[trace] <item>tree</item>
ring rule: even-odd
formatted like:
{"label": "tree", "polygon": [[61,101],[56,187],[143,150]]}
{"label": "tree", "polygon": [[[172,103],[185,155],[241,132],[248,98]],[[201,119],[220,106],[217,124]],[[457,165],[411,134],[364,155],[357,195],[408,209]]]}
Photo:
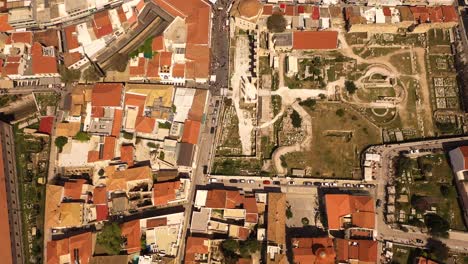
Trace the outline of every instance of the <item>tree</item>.
{"label": "tree", "polygon": [[429,238],[426,245],[427,250],[430,255],[434,258],[441,262],[445,262],[445,261],[449,256],[449,249],[446,244],[437,239],[431,238]]}
{"label": "tree", "polygon": [[62,152],[63,147],[68,143],[68,138],[63,136],[60,136],[55,139],[55,144],[59,151],[60,152]]}
{"label": "tree", "polygon": [[426,226],[428,227],[429,231],[429,233],[435,236],[446,237],[448,237],[448,231],[450,227],[449,223],[443,218],[438,215],[433,213],[428,213],[430,214],[426,214],[424,218]]}
{"label": "tree", "polygon": [[90,139],[90,135],[88,133],[81,131],[79,131],[75,136],[74,138],[79,141],[83,142],[91,140]]}
{"label": "tree", "polygon": [[296,128],[300,128],[302,123],[302,119],[298,112],[295,110],[294,109],[290,116],[292,123],[293,127]]}
{"label": "tree", "polygon": [[310,99],[305,100],[300,102],[299,105],[307,107],[311,110],[313,110],[314,109],[316,104],[316,100],[314,99],[308,98]]}
{"label": "tree", "polygon": [[286,28],[287,21],[286,20],[282,14],[276,13],[274,14],[273,14],[267,18],[267,27],[271,32],[280,33],[278,32],[283,32]]}
{"label": "tree", "polygon": [[118,53],[114,55],[111,60],[111,69],[120,72],[125,72],[126,70],[129,58],[129,56],[124,54]]}
{"label": "tree", "polygon": [[103,175],[104,177],[105,171],[105,170],[101,168],[98,172],[98,175],[102,177]]}
{"label": "tree", "polygon": [[449,196],[450,192],[450,188],[446,185],[441,185],[440,187],[440,191],[443,197],[447,198]]}
{"label": "tree", "polygon": [[159,148],[159,145],[158,145],[153,142],[148,142],[147,145],[147,147],[152,148]]}
{"label": "tree", "polygon": [[288,207],[287,205],[286,213],[285,211],[287,219],[289,219],[293,217],[293,213],[291,209],[291,208],[290,204]]}
{"label": "tree", "polygon": [[240,243],[240,249],[239,247],[240,256],[243,258],[247,258],[251,255],[258,251],[260,249],[260,245],[258,241],[255,239],[249,239],[245,241]]}
{"label": "tree", "polygon": [[239,249],[239,242],[230,238],[225,240],[221,243],[221,250],[225,259],[225,263],[236,263],[239,257],[238,257],[237,253]]}
{"label": "tree", "polygon": [[109,255],[117,255],[119,254],[121,250],[121,246],[124,241],[122,236],[121,234],[121,230],[118,224],[114,222],[112,223],[106,223],[97,237],[97,243],[104,248]]}
{"label": "tree", "polygon": [[340,108],[341,109],[336,110],[335,114],[340,117],[342,117],[346,114],[345,113],[344,109]]}
{"label": "tree", "polygon": [[357,89],[357,88],[353,81],[345,81],[345,87],[349,94],[354,94]]}
{"label": "tree", "polygon": [[68,68],[61,64],[60,66],[59,64],[59,73],[61,77],[62,82],[66,83],[66,84],[74,82],[79,80],[81,76],[81,71],[76,69],[68,69]]}
{"label": "tree", "polygon": [[409,170],[411,169],[413,165],[411,159],[405,156],[401,155],[400,155],[397,162],[397,166],[396,170],[398,175],[401,176],[404,172]]}
{"label": "tree", "polygon": [[421,169],[422,171],[425,175],[432,173],[433,168],[432,164],[426,163],[424,164],[423,165]]}
{"label": "tree", "polygon": [[99,80],[101,76],[99,74],[95,69],[93,66],[89,66],[83,73],[83,78],[87,81],[94,82]]}
{"label": "tree", "polygon": [[304,226],[308,226],[309,224],[309,219],[307,217],[303,217],[301,220],[301,221],[303,225]]}

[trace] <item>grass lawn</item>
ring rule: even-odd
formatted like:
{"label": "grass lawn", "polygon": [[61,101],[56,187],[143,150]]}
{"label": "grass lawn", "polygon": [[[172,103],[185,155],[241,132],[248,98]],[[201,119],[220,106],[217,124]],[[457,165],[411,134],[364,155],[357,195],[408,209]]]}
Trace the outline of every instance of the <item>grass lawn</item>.
{"label": "grass lawn", "polygon": [[410,247],[406,247],[397,245],[394,245],[393,248],[393,254],[392,263],[404,264],[408,263],[412,263],[413,259],[410,259],[411,255],[412,257],[412,252],[414,249]]}
{"label": "grass lawn", "polygon": [[218,175],[259,175],[261,168],[261,161],[255,158],[250,159],[246,159],[222,158],[216,157],[214,160],[212,172]]}
{"label": "grass lawn", "polygon": [[356,91],[356,95],[362,100],[368,102],[373,102],[382,98],[383,97],[393,97],[396,95],[395,90],[391,87],[383,87],[379,88],[375,88],[359,89]]}
{"label": "grass lawn", "polygon": [[432,29],[428,31],[428,42],[429,46],[444,45],[450,45],[450,35],[448,30],[444,29]]}
{"label": "grass lawn", "polygon": [[413,74],[412,67],[411,55],[410,52],[404,52],[406,53],[396,54],[391,56],[390,58],[390,62],[398,69],[401,74],[405,74],[409,75]]}
{"label": "grass lawn", "polygon": [[398,50],[400,50],[400,48],[386,47],[378,47],[376,48],[369,48],[367,49],[363,52],[359,54],[362,58],[379,57],[381,57],[392,53]]}
{"label": "grass lawn", "polygon": [[[305,165],[311,167],[312,172],[312,176],[324,176],[342,178],[360,178],[359,156],[362,150],[369,145],[374,144],[381,143],[380,131],[368,121],[364,119],[356,112],[352,109],[346,108],[342,105],[318,102],[314,110],[309,112],[312,117],[312,130],[313,135],[312,139],[311,150],[306,152],[299,152],[291,153],[286,155],[286,162],[290,168],[299,168]],[[344,115],[341,117],[336,114],[338,109],[344,109]]]}
{"label": "grass lawn", "polygon": [[259,59],[259,74],[262,75],[267,74],[271,74],[272,70],[269,64],[269,60],[268,56],[260,56]]}

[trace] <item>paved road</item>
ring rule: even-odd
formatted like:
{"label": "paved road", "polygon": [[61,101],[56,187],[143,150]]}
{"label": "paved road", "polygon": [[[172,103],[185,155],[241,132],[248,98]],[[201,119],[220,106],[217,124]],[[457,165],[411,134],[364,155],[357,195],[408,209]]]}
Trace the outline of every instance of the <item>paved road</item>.
{"label": "paved road", "polygon": [[[180,262],[184,257],[186,237],[188,236],[190,223],[193,207],[193,203],[195,196],[195,190],[198,185],[206,185],[207,179],[203,171],[203,167],[209,164],[211,157],[212,147],[214,144],[214,134],[210,134],[210,130],[212,125],[212,120],[215,116],[213,111],[215,102],[218,98],[211,97],[209,100],[209,105],[206,117],[206,121],[202,128],[199,140],[197,145],[197,149],[195,159],[195,165],[192,172],[192,182],[187,200],[188,202],[184,205],[185,211],[185,219],[182,234],[182,240],[178,252],[176,260]],[[220,112],[217,110],[216,114]]]}
{"label": "paved road", "polygon": [[[393,174],[393,168],[391,160],[398,155],[402,151],[414,149],[423,149],[441,148],[450,143],[454,143],[468,140],[468,136],[458,137],[443,139],[424,140],[424,141],[404,143],[371,147],[376,152],[381,154],[381,162],[380,167],[377,172],[377,180],[374,182],[378,184],[376,198],[385,201],[385,186],[389,180],[389,176]],[[411,231],[405,232],[391,228],[385,221],[383,212],[384,206],[377,208],[377,226],[378,238],[417,246],[424,245],[427,240],[430,236],[426,234]],[[455,233],[451,235],[449,239],[440,239],[445,243],[454,251],[465,252],[468,248],[468,233]],[[419,244],[414,240],[419,239],[425,241]]]}
{"label": "paved road", "polygon": [[229,26],[226,26],[226,21],[228,18],[227,9],[233,0],[218,0],[213,8],[212,31],[212,39],[211,43],[212,51],[212,63],[211,67],[213,75],[216,75],[216,81],[210,89],[213,95],[220,95],[220,89],[228,87],[229,75]]}

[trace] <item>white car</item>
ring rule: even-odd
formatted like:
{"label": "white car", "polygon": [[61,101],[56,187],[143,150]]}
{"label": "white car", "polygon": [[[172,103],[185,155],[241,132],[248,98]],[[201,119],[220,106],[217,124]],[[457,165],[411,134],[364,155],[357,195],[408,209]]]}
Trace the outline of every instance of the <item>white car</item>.
{"label": "white car", "polygon": [[326,182],[324,182],[323,181],[322,186],[326,186],[326,187],[330,186],[330,183]]}
{"label": "white car", "polygon": [[348,183],[344,183],[343,186],[346,187],[352,187],[352,184]]}
{"label": "white car", "polygon": [[290,181],[289,180],[288,185],[294,185],[296,183],[294,181]]}
{"label": "white car", "polygon": [[210,183],[215,183],[219,181],[215,178],[210,178],[209,182],[210,180]]}
{"label": "white car", "polygon": [[334,182],[329,184],[331,185],[330,186],[336,187],[337,185],[338,187],[338,184]]}
{"label": "white car", "polygon": [[245,179],[240,179],[239,182],[241,183],[245,183]]}
{"label": "white car", "polygon": [[255,183],[255,181],[251,179],[250,178],[247,182],[251,184],[254,183]]}

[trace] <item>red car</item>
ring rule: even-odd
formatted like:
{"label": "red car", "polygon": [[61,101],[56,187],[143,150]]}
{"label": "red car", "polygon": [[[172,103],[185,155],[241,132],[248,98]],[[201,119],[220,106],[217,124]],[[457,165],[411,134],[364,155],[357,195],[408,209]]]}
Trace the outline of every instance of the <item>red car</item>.
{"label": "red car", "polygon": [[264,180],[263,183],[263,184],[268,185],[266,184],[270,184],[272,183],[268,180]]}

